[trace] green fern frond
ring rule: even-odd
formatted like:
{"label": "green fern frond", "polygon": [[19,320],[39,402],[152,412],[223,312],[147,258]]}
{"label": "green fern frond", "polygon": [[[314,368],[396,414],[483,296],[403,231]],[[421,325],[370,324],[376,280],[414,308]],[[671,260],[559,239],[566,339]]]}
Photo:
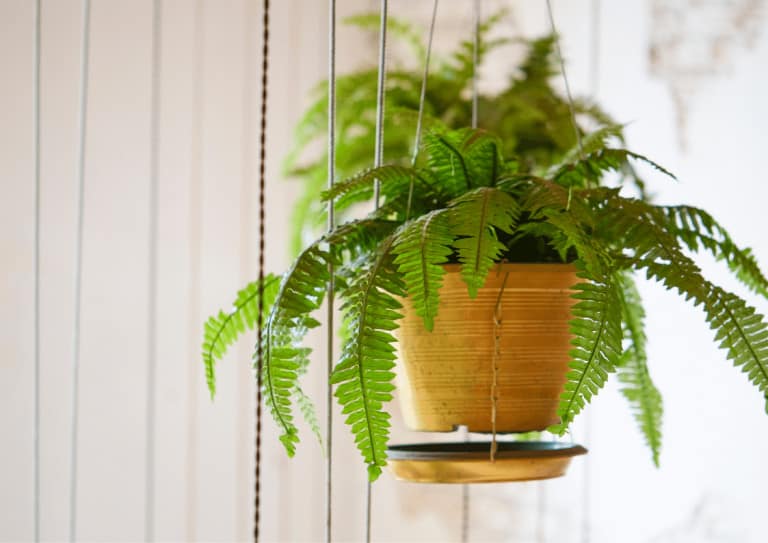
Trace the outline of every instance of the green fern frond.
{"label": "green fern frond", "polygon": [[695,252],[703,248],[719,259],[724,260],[736,277],[746,286],[754,292],[768,298],[768,281],[759,266],[754,256],[749,248],[743,249],[739,248],[728,233],[710,214],[703,210],[692,206],[669,206],[661,208],[669,220],[668,226],[671,232],[684,242],[688,249]]}
{"label": "green fern frond", "polygon": [[291,398],[299,387],[298,379],[306,366],[311,349],[302,346],[302,341],[308,330],[319,325],[318,321],[311,317],[311,313],[319,308],[325,296],[329,278],[328,267],[331,255],[319,248],[319,243],[315,243],[301,253],[290,270],[284,274],[263,334],[263,356],[262,385],[266,404],[281,433],[280,438],[289,456],[293,456],[299,438],[293,415]]}
{"label": "green fern frond", "polygon": [[654,464],[658,467],[661,447],[663,407],[662,397],[652,380],[647,366],[646,339],[644,328],[645,313],[639,293],[630,275],[623,276],[622,323],[624,339],[627,344],[618,365],[618,378],[622,385],[621,392],[629,403],[634,417],[651,451]]}
{"label": "green fern frond", "polygon": [[571,332],[573,336],[570,367],[558,410],[561,423],[552,427],[548,430],[561,435],[566,432],[570,424],[592,398],[604,386],[609,374],[614,371],[620,360],[622,345],[620,292],[617,278],[612,274],[599,281],[594,279],[575,285],[573,297],[578,301],[572,308]]}
{"label": "green fern frond", "polygon": [[601,127],[596,130],[584,135],[581,139],[581,145],[574,146],[563,156],[562,163],[572,163],[578,160],[581,155],[589,155],[608,148],[608,143],[613,140],[623,141],[623,131],[624,125],[609,124]]}
{"label": "green fern frond", "polygon": [[676,238],[666,228],[667,220],[662,210],[644,202],[615,196],[606,209],[606,225],[613,229],[614,239],[621,239],[624,247],[634,250],[634,255],[628,260],[636,269],[644,269],[648,277],[661,281],[668,290],[675,290],[696,306],[701,306],[721,348],[726,350],[727,358],[748,374],[749,381],[753,383],[764,396],[768,391],[768,328],[762,316],[740,298],[711,283],[703,277],[699,268],[682,250]]}
{"label": "green fern frond", "polygon": [[401,305],[392,295],[405,295],[401,277],[390,263],[394,234],[382,242],[368,261],[365,268],[344,293],[345,326],[348,336],[339,360],[332,374],[331,382],[337,386],[335,394],[339,401],[355,439],[356,444],[368,466],[369,479],[373,481],[380,475],[382,467],[386,465],[386,450],[390,425],[389,421],[390,415],[383,410],[383,405],[392,399],[395,358],[394,338],[390,332],[397,327]]}
{"label": "green fern frond", "polygon": [[412,168],[396,165],[386,165],[379,167],[367,169],[350,178],[335,184],[332,188],[322,192],[321,198],[324,202],[334,198],[337,209],[342,210],[354,203],[371,199],[374,193],[373,185],[376,180],[380,182],[383,194],[395,194],[407,192],[412,179],[415,183],[417,188],[420,192],[431,191],[428,181]]}
{"label": "green fern frond", "polygon": [[612,171],[622,172],[629,162],[629,159],[634,159],[648,164],[658,171],[673,179],[677,179],[673,174],[661,166],[642,155],[623,149],[606,148],[589,154],[582,159],[566,163],[553,169],[548,175],[556,182],[564,186],[585,187],[591,182],[598,182],[606,172]]}
{"label": "green fern frond", "polygon": [[478,290],[485,282],[487,274],[493,265],[499,261],[505,247],[498,239],[497,230],[511,234],[516,226],[520,213],[519,205],[510,195],[503,191],[493,188],[481,187],[467,193],[452,202],[448,216],[451,234],[458,239],[454,242],[461,264],[461,274],[468,287],[470,297],[475,298]]}
{"label": "green fern frond", "polygon": [[[238,338],[242,333],[255,327],[258,319],[259,291],[259,282],[255,280],[237,293],[237,298],[233,304],[233,310],[228,313],[221,311],[207,320],[204,326],[204,336],[202,348],[202,354],[208,388],[212,399],[216,392],[216,384],[215,365],[217,361],[221,360],[227,350]],[[263,297],[263,305],[265,314],[272,305],[279,286],[279,278],[271,274],[264,278]]]}
{"label": "green fern frond", "polygon": [[440,180],[444,191],[452,197],[464,193],[472,186],[469,170],[461,150],[466,135],[455,132],[448,132],[443,134],[437,133],[429,133],[424,135],[423,147],[426,152],[428,166],[436,178]]}
{"label": "green fern frond", "polygon": [[311,399],[305,394],[301,388],[295,387],[293,394],[300,411],[302,414],[304,420],[310,428],[320,445],[321,449],[325,450],[324,442],[318,419],[314,405]]}
{"label": "green fern frond", "polygon": [[403,278],[408,294],[416,314],[423,318],[426,330],[432,331],[434,324],[434,318],[437,314],[439,298],[438,293],[445,270],[442,265],[447,262],[452,252],[451,245],[454,239],[450,229],[447,212],[443,210],[438,210],[420,217],[404,226],[399,232],[395,240],[393,252],[397,255],[394,262]]}

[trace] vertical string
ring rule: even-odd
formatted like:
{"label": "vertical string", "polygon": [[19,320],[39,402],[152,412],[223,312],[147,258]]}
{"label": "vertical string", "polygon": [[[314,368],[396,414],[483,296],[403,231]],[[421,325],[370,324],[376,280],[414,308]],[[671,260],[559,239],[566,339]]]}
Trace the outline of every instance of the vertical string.
{"label": "vertical string", "polygon": [[[589,92],[592,99],[595,100],[598,91],[600,62],[599,61],[601,24],[601,5],[600,0],[591,0],[591,26]],[[591,455],[587,455],[583,462],[584,469],[582,485],[582,510],[581,543],[589,543],[591,539],[591,503],[592,499],[591,492]],[[585,414],[584,439],[585,445],[589,448],[593,433],[593,427],[592,412],[588,410]]]}
{"label": "vertical string", "polygon": [[[333,345],[334,327],[334,265],[329,259],[329,278],[327,290],[327,326],[326,349],[327,365],[326,424],[327,448],[325,477],[326,487],[325,506],[326,510],[325,531],[325,542],[330,543],[332,539],[332,516],[333,420],[333,391],[330,382],[334,361]],[[329,0],[329,25],[328,98],[328,160],[327,164],[328,176],[327,184],[329,189],[333,187],[335,180],[335,166],[336,94],[336,74],[335,67],[336,45],[336,0]],[[335,222],[333,198],[328,200],[327,228],[330,233],[334,228]]]}
{"label": "vertical string", "polygon": [[[430,60],[438,6],[438,0],[434,0],[429,30],[427,46],[421,87],[416,127],[416,132],[414,140],[414,147],[412,157],[412,166],[416,166],[420,145],[427,84],[428,80]],[[409,191],[406,209],[405,220],[407,221],[410,216],[414,186],[414,179],[412,176],[409,185]]]}
{"label": "vertical string", "polygon": [[430,60],[439,0],[434,0],[429,29],[428,38],[420,95],[419,105],[417,117],[416,132],[414,140],[414,148],[412,158],[412,165],[415,165],[418,155],[420,146],[425,100],[428,79]]}
{"label": "vertical string", "polygon": [[559,36],[557,32],[552,8],[551,4],[551,0],[546,0],[547,10],[551,29],[555,42],[555,47],[564,83],[567,96],[572,127],[579,151],[579,156],[583,161],[584,155],[580,131],[576,122],[575,109],[561,49]]}
{"label": "vertical string", "polygon": [[144,535],[145,541],[154,542],[155,479],[156,399],[157,333],[158,229],[158,168],[159,146],[160,71],[161,54],[162,4],[161,0],[154,0],[152,19],[152,61],[151,84],[150,137],[149,197],[149,235],[147,311],[147,353],[145,447],[145,518]]}
{"label": "vertical string", "polygon": [[[190,177],[188,218],[189,226],[189,280],[187,296],[188,303],[187,322],[187,332],[190,343],[196,348],[199,331],[201,299],[202,225],[203,218],[202,195],[202,168],[204,101],[204,64],[205,36],[203,0],[197,0],[195,7],[193,39],[193,57],[194,61],[193,74],[192,117],[190,159]],[[185,471],[186,487],[185,500],[186,514],[185,541],[196,541],[198,487],[197,482],[198,450],[198,398],[199,382],[198,365],[194,364],[188,373],[187,388],[187,425]]]}
{"label": "vertical string", "polygon": [[[383,158],[383,120],[385,105],[386,54],[386,42],[388,7],[388,0],[381,0],[380,9],[380,22],[378,72],[375,141],[374,167],[381,166]],[[369,543],[371,539],[372,486],[369,479],[366,483],[365,541]],[[380,180],[376,179],[374,183],[374,201],[375,209],[379,209],[380,199]]]}
{"label": "vertical string", "polygon": [[[473,70],[472,74],[471,119],[471,127],[475,130],[478,126],[478,70],[479,52],[480,0],[473,0],[473,41],[472,64]],[[470,490],[469,485],[463,483],[461,498],[461,539],[462,543],[466,543],[469,539],[470,499]],[[469,440],[469,431],[465,428],[464,439],[467,443]]]}
{"label": "vertical string", "polygon": [[76,226],[74,285],[74,311],[73,334],[71,431],[70,442],[70,504],[69,537],[71,542],[76,541],[77,534],[78,460],[79,388],[81,325],[82,256],[83,248],[85,170],[88,91],[88,82],[90,27],[90,0],[82,0],[82,29],[78,127],[78,138]]}
{"label": "vertical string", "polygon": [[33,103],[34,195],[34,301],[33,346],[34,355],[34,382],[33,386],[34,404],[33,453],[34,457],[33,478],[33,504],[34,542],[40,542],[40,400],[40,248],[41,210],[41,181],[40,100],[41,85],[40,81],[41,63],[41,0],[36,0],[34,10],[33,79]]}
{"label": "vertical string", "polygon": [[264,302],[263,297],[265,258],[265,200],[266,178],[266,145],[269,47],[269,0],[263,0],[262,68],[261,89],[261,108],[259,154],[260,158],[259,167],[259,240],[258,263],[258,277],[259,291],[257,325],[257,358],[256,371],[257,381],[255,415],[256,421],[255,444],[255,491],[254,514],[254,529],[253,533],[254,541],[258,543],[260,535],[260,505],[261,463],[262,407],[263,332]]}
{"label": "vertical string", "polygon": [[480,8],[480,0],[473,0],[473,63],[472,86],[472,114],[471,118],[472,128],[475,129],[478,127],[478,75],[479,43]]}

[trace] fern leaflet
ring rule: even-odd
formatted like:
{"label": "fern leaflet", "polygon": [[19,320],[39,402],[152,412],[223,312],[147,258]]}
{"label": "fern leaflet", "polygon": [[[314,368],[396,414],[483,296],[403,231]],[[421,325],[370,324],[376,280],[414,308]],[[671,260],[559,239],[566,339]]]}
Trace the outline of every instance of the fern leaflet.
{"label": "fern leaflet", "polygon": [[382,467],[386,465],[386,449],[390,425],[389,421],[390,415],[383,410],[383,404],[392,399],[395,358],[394,338],[390,332],[397,327],[396,320],[402,317],[398,312],[401,306],[392,295],[401,296],[405,294],[400,276],[390,263],[394,234],[381,243],[361,274],[357,276],[345,291],[343,306],[347,339],[330,381],[338,386],[335,392],[355,439],[356,444],[368,466],[369,479],[373,481],[380,475]]}
{"label": "fern leaflet", "polygon": [[438,293],[445,270],[442,265],[447,262],[452,252],[451,244],[454,238],[451,233],[446,210],[437,210],[406,224],[399,232],[395,240],[393,252],[397,255],[394,262],[403,278],[409,298],[413,305],[415,313],[423,318],[425,327],[429,332],[433,329],[435,317],[438,311]]}
{"label": "fern leaflet", "polygon": [[614,372],[621,353],[621,321],[620,294],[616,278],[612,275],[608,275],[602,280],[575,284],[573,297],[579,301],[572,308],[571,332],[574,337],[572,341],[573,348],[570,352],[572,359],[558,410],[561,423],[550,428],[552,432],[562,435],[576,416],[604,385],[610,372]]}
{"label": "fern leaflet", "polygon": [[470,297],[475,297],[479,288],[483,286],[490,268],[498,261],[505,247],[497,238],[496,229],[512,234],[520,214],[519,204],[508,194],[495,188],[481,187],[467,193],[452,202],[449,215],[451,234],[458,239],[453,243],[458,252],[461,265],[461,274],[468,287]]}
{"label": "fern leaflet", "polygon": [[644,329],[645,314],[639,293],[631,277],[627,274],[623,279],[623,295],[622,304],[624,339],[627,344],[618,366],[618,377],[622,385],[621,392],[629,402],[633,415],[651,450],[653,462],[658,468],[662,436],[661,430],[663,411],[662,396],[652,381],[647,367],[646,340]]}
{"label": "fern leaflet", "polygon": [[[207,320],[204,326],[204,336],[202,348],[202,354],[208,388],[212,399],[216,392],[216,384],[215,365],[217,361],[221,360],[227,350],[238,338],[242,333],[255,327],[258,318],[259,292],[259,282],[255,280],[237,293],[237,298],[233,304],[233,310],[228,313],[221,311]],[[263,299],[263,305],[266,313],[272,305],[279,285],[279,278],[271,274],[264,278]]]}

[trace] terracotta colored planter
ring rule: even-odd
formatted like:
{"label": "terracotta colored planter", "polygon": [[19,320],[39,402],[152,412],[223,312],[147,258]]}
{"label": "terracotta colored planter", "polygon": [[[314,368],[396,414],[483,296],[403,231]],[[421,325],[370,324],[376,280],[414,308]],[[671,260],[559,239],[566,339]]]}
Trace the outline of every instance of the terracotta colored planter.
{"label": "terracotta colored planter", "polygon": [[460,277],[458,265],[448,265],[440,295],[440,306],[432,333],[425,330],[422,319],[414,313],[408,299],[403,300],[404,316],[395,334],[399,343],[397,381],[404,418],[408,428],[421,431],[450,431],[465,425],[472,432],[492,432],[492,399],[494,344],[494,312],[504,277],[509,272],[502,298],[500,337],[496,377],[496,432],[523,432],[541,430],[559,422],[556,412],[568,368],[571,335],[569,329],[573,301],[570,288],[578,282],[573,266],[564,264],[504,264],[502,270],[494,269],[474,300],[469,298],[466,285]]}

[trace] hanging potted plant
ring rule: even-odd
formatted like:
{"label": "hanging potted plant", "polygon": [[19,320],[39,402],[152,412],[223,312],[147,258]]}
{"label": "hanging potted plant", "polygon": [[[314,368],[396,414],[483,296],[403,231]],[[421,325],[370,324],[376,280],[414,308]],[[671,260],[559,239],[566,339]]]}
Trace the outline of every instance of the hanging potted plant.
{"label": "hanging potted plant", "polygon": [[298,382],[309,363],[309,350],[301,343],[308,330],[320,324],[312,315],[322,306],[330,280],[344,316],[341,353],[330,380],[372,481],[386,463],[390,422],[384,405],[392,399],[398,350],[403,355],[402,394],[412,405],[406,419],[418,429],[446,430],[462,424],[479,431],[524,431],[545,429],[562,435],[612,373],[617,372],[657,462],[659,458],[661,399],[649,376],[644,348],[643,311],[631,274],[639,271],[702,308],[720,346],[762,394],[768,392],[768,325],[745,301],[706,280],[691,255],[703,248],[726,262],[739,280],[763,296],[768,292],[768,283],[748,250],[738,248],[724,229],[705,211],[688,206],[655,206],[632,189],[643,188],[630,166],[632,159],[647,162],[666,175],[667,171],[634,152],[610,144],[621,141],[619,128],[609,125],[584,135],[581,151],[547,153],[536,161],[517,159],[512,142],[487,130],[449,129],[436,124],[424,139],[419,157],[412,166],[396,163],[361,171],[322,194],[321,201],[333,200],[340,213],[374,197],[374,184],[380,183],[381,205],[368,216],[342,224],[305,247],[282,277],[268,276],[263,285],[252,283],[239,293],[233,310],[211,318],[206,324],[203,354],[211,393],[215,390],[214,365],[240,332],[256,323],[257,292],[264,292],[263,363],[262,379],[265,402],[281,432],[280,439],[291,456],[299,439],[293,412],[297,404],[315,431],[320,433],[309,402]]}

